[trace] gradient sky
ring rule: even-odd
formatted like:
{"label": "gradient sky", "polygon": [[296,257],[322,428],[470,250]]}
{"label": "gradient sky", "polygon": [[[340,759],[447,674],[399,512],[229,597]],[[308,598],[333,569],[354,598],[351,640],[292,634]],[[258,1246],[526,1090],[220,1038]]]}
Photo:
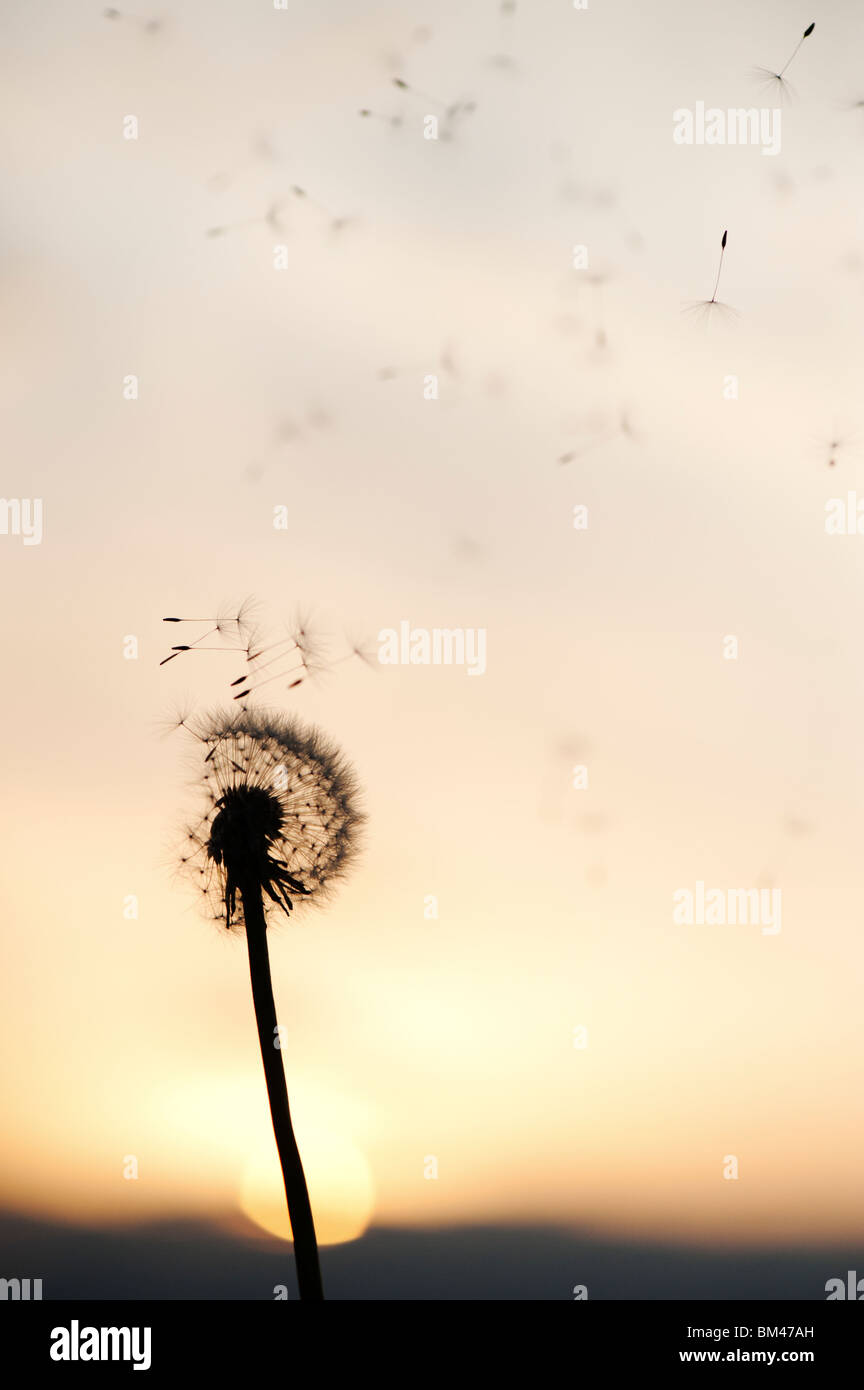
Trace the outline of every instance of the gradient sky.
{"label": "gradient sky", "polygon": [[[78,0],[6,0],[2,20],[0,387],[5,423],[2,495],[44,499],[42,545],[0,535],[5,732],[3,754],[2,1202],[28,1212],[111,1221],[144,1215],[266,1213],[276,1168],[242,940],[220,940],[174,873],[183,822],[195,803],[184,741],[158,728],[180,699],[202,708],[224,700],[237,658],[212,653],[165,666],[164,613],[205,613],[252,593],[275,631],[306,603],[334,642],[399,625],[487,629],[488,669],[338,665],[324,683],[267,697],[326,729],[357,765],[370,820],[366,856],[325,913],[298,916],[272,936],[271,959],[298,1135],[325,1238],[359,1233],[367,1222],[548,1220],[617,1232],[731,1241],[864,1235],[861,995],[861,537],[825,535],[825,502],[864,486],[861,331],[864,128],[860,63],[864,16],[856,4],[730,3],[535,0],[505,17],[496,3],[248,4],[195,0],[163,5],[158,34]],[[782,63],[813,18],[817,26],[792,65],[780,152],[673,144],[673,109],[777,104],[747,70]],[[674,925],[671,895],[700,881],[724,888],[781,887],[783,929]],[[422,139],[429,100],[396,90],[394,76],[443,100],[477,102],[450,142]],[[740,316],[702,329],[681,308],[711,293],[723,229],[729,234],[720,295]],[[285,235],[259,223],[212,238],[207,229],[255,218],[287,198]],[[439,370],[440,399],[423,400],[423,373]],[[364,107],[405,118],[400,129],[356,113]],[[590,272],[571,269],[573,245],[588,246]],[[571,788],[573,764],[588,765],[589,789]],[[123,400],[126,374],[139,375],[139,400]],[[273,243],[288,247],[288,269],[273,270]],[[726,1154],[739,1158],[739,1181],[722,1179]],[[739,660],[723,660],[725,635],[739,637]],[[139,140],[122,139],[126,115],[139,117]],[[139,1180],[122,1179],[126,1154],[138,1157]],[[289,530],[273,529],[274,507],[289,507]],[[254,157],[257,135],[272,142],[273,160]],[[571,525],[577,503],[589,507],[588,530]],[[614,432],[623,410],[635,437]]]}

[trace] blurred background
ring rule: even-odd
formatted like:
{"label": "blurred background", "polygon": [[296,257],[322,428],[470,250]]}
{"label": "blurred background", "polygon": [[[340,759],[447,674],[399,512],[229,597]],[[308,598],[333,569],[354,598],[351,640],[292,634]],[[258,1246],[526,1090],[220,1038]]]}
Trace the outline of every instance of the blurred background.
{"label": "blurred background", "polygon": [[[583,11],[562,0],[272,4],[193,0],[117,12],[81,0],[7,1],[2,13],[0,299],[4,498],[43,500],[42,543],[0,534],[4,684],[0,1198],[6,1275],[45,1277],[45,1296],[265,1297],[291,1265],[242,939],[220,939],[175,871],[196,796],[184,731],[165,734],[176,709],[228,705],[238,653],[197,651],[160,666],[177,636],[164,615],[216,615],[254,594],[262,632],[284,634],[304,606],[331,655],[326,676],[293,690],[275,681],[256,699],[323,726],[357,766],[370,819],[365,857],[326,912],[299,914],[272,934],[271,955],[289,1089],[334,1297],[566,1297],[577,1283],[598,1297],[822,1297],[864,1235],[861,1075],[861,536],[825,533],[826,504],[864,489],[861,365],[864,14],[849,0],[825,4],[595,0]],[[406,620],[416,627],[486,629],[487,668],[377,665],[377,634]],[[675,145],[672,112],[705,106],[782,108],[782,147]],[[708,886],[782,890],[782,930],[673,923],[673,892]],[[700,322],[683,309],[711,295],[725,229],[729,234],[718,297],[738,311]],[[817,25],[788,70],[792,93],[760,85],[752,67],[781,67],[811,20]]]}

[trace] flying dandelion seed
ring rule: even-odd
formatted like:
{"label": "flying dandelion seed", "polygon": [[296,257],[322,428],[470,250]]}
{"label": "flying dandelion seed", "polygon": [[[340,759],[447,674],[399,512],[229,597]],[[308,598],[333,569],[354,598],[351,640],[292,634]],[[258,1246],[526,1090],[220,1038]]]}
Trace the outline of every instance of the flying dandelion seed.
{"label": "flying dandelion seed", "polygon": [[637,442],[637,435],[633,427],[630,415],[625,411],[621,409],[614,424],[597,432],[594,438],[584,445],[563,454],[556,460],[559,466],[566,465],[583,457],[600,446],[607,444],[618,438],[623,438],[632,443]]}
{"label": "flying dandelion seed", "polygon": [[273,994],[267,939],[267,925],[292,913],[295,897],[309,904],[321,903],[357,859],[359,834],[365,818],[358,808],[359,787],[355,774],[340,751],[319,732],[278,714],[253,714],[246,710],[233,714],[220,713],[183,721],[183,727],[206,752],[203,760],[205,805],[200,820],[187,833],[180,865],[193,882],[212,919],[234,932],[245,930],[255,1015],[272,1119],[293,1236],[300,1300],[319,1301],[324,1298],[313,1217],[303,1168],[292,1125],[281,1049],[273,1044],[280,1037]]}
{"label": "flying dandelion seed", "polygon": [[161,736],[166,737],[177,732],[181,728],[191,731],[190,727],[194,714],[194,707],[188,699],[179,701],[170,715],[158,722],[157,727]]}
{"label": "flying dandelion seed", "polygon": [[297,185],[293,185],[291,191],[295,198],[301,199],[314,207],[328,219],[330,231],[339,231],[351,224],[352,219],[344,216],[337,216],[328,208],[318,201],[310,197],[305,189]]}
{"label": "flying dandelion seed", "polygon": [[409,85],[403,78],[393,78],[392,83],[398,89],[420,98],[424,101],[443,110],[447,110],[447,103],[440,98],[426,92],[422,89]]}
{"label": "flying dandelion seed", "polygon": [[[270,661],[260,662],[259,657],[273,649],[267,646],[248,658],[254,669],[231,682],[231,687],[241,687],[233,697],[236,700],[244,699],[274,681],[293,677],[288,687],[293,690],[310,674],[313,667],[306,659],[300,647],[292,637],[281,643],[273,644],[281,649]],[[258,679],[261,673],[278,664],[281,669],[262,681]],[[295,658],[293,666],[282,664]],[[256,683],[250,685],[250,680]]]}
{"label": "flying dandelion seed", "polygon": [[131,13],[122,11],[113,7],[108,7],[103,12],[103,17],[112,21],[121,20],[127,20],[138,26],[145,32],[152,35],[160,31],[163,26],[163,21],[156,19],[147,19]]}
{"label": "flying dandelion seed", "polygon": [[[183,652],[194,650],[223,651],[244,649],[242,645],[252,632],[252,620],[257,606],[252,598],[246,598],[236,610],[223,608],[215,617],[165,617],[161,620],[166,623],[208,623],[213,625],[192,642],[185,644],[178,644],[171,648],[171,654],[159,663],[163,666]],[[240,647],[220,646],[206,648],[199,645],[215,633],[224,641],[236,641]]]}
{"label": "flying dandelion seed", "polygon": [[[400,52],[389,51],[382,54],[380,60],[387,69],[393,71],[400,71],[404,66],[405,61],[404,54]],[[433,30],[427,26],[419,26],[413,30],[410,36],[410,42],[412,46],[424,45],[433,38]]]}
{"label": "flying dandelion seed", "polygon": [[302,437],[302,428],[291,418],[286,416],[278,420],[274,432],[275,442],[279,445],[292,443]]}
{"label": "flying dandelion seed", "polygon": [[306,419],[313,429],[320,430],[326,430],[332,426],[333,422],[333,416],[328,410],[320,406],[311,406],[306,413]]}
{"label": "flying dandelion seed", "polygon": [[[505,51],[499,51],[489,57],[486,61],[486,66],[498,71],[510,73],[514,75],[519,71],[518,66],[511,54]],[[500,31],[505,43],[512,42],[511,26],[509,22],[512,18],[516,10],[515,0],[505,0],[499,6]]]}
{"label": "flying dandelion seed", "polygon": [[786,173],[779,172],[772,176],[772,183],[775,191],[779,197],[789,197],[797,191],[797,187],[793,179]]}
{"label": "flying dandelion seed", "polygon": [[[233,698],[245,710],[246,701],[262,689],[276,682],[281,682],[289,692],[306,682],[315,682],[327,676],[334,667],[356,657],[375,667],[368,644],[350,641],[347,654],[333,658],[330,653],[331,637],[314,625],[309,610],[297,609],[280,637],[267,633],[254,618],[259,604],[247,598],[238,610],[224,610],[217,618],[169,616],[162,620],[168,623],[195,623],[207,625],[202,633],[192,641],[174,644],[159,666],[164,665],[187,652],[239,653],[245,657],[246,669],[228,683]],[[222,644],[205,646],[205,640],[217,633]]]}
{"label": "flying dandelion seed", "polygon": [[378,648],[372,643],[371,639],[359,639],[348,637],[350,651],[345,660],[357,659],[370,669],[376,672],[380,670],[380,664],[378,658]]}
{"label": "flying dandelion seed", "polygon": [[358,110],[358,114],[361,118],[377,120],[385,124],[394,129],[400,129],[404,122],[404,118],[400,115],[390,116],[386,116],[369,108],[362,108]]}
{"label": "flying dandelion seed", "polygon": [[443,141],[452,140],[456,123],[461,118],[476,111],[476,102],[469,100],[462,100],[452,103],[447,103],[442,99],[409,84],[403,78],[393,78],[392,82],[397,89],[422,100],[428,104],[438,108],[443,114],[443,122],[438,138]]}
{"label": "flying dandelion seed", "polygon": [[369,638],[359,637],[355,634],[346,631],[343,635],[347,650],[343,655],[334,659],[329,665],[334,666],[357,660],[376,672],[380,670],[380,664],[378,660],[378,647]]}
{"label": "flying dandelion seed", "polygon": [[[234,700],[243,700],[273,682],[290,678],[288,689],[296,689],[303,681],[321,676],[329,668],[327,639],[312,629],[310,613],[297,612],[292,628],[285,636],[265,646],[257,645],[246,654],[250,670],[230,683],[232,687],[240,687],[234,695]],[[279,668],[262,680],[258,677],[275,666]]]}
{"label": "flying dandelion seed", "polygon": [[855,436],[841,434],[836,430],[828,439],[821,439],[815,442],[818,453],[825,466],[835,468],[839,460],[851,455],[856,456],[859,451],[855,443]]}
{"label": "flying dandelion seed", "polygon": [[774,90],[781,100],[794,94],[793,90],[784,75],[806,39],[812,34],[815,28],[815,22],[812,22],[805,30],[788,60],[779,72],[761,67],[753,68],[753,74],[760,79],[763,85]]}
{"label": "flying dandelion seed", "polygon": [[684,312],[690,313],[695,317],[709,322],[712,316],[728,317],[732,316],[737,317],[738,311],[727,304],[718,301],[716,297],[721,275],[727,242],[728,231],[724,231],[721,241],[721,250],[717,274],[711,299],[696,302],[685,306]]}
{"label": "flying dandelion seed", "polygon": [[266,135],[259,134],[254,137],[251,143],[251,156],[230,174],[225,172],[214,174],[207,182],[207,186],[214,191],[222,191],[236,181],[239,176],[248,171],[261,161],[270,164],[277,162],[278,157],[272,143]]}
{"label": "flying dandelion seed", "polygon": [[282,236],[287,232],[282,220],[282,214],[286,204],[286,200],[271,203],[263,217],[246,219],[234,223],[211,227],[206,230],[206,236],[211,239],[223,236],[235,231],[246,229],[257,226],[265,226],[271,231]]}
{"label": "flying dandelion seed", "polygon": [[[429,371],[429,362],[421,363],[417,362],[409,366],[396,367],[390,366],[379,368],[376,373],[377,380],[388,381],[411,374],[423,375]],[[459,380],[460,373],[452,347],[445,345],[437,356],[437,367],[455,380]]]}
{"label": "flying dandelion seed", "polygon": [[[307,432],[297,420],[289,416],[284,416],[276,421],[272,437],[271,450],[294,444],[309,437]],[[310,406],[305,413],[306,424],[314,431],[324,431],[332,426],[334,418],[330,412],[321,406]],[[273,465],[272,457],[265,461],[256,458],[245,468],[246,475],[251,481],[258,482]]]}

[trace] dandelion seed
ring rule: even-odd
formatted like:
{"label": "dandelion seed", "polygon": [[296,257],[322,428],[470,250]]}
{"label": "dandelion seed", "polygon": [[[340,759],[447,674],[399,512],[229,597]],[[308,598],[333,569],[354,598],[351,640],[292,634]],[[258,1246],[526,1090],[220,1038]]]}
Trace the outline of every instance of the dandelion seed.
{"label": "dandelion seed", "polygon": [[205,750],[204,812],[196,828],[188,829],[181,864],[213,919],[229,930],[245,930],[255,1015],[273,1125],[290,1218],[301,1301],[320,1301],[324,1298],[311,1203],[291,1120],[282,1051],[272,1042],[279,1034],[269,962],[267,927],[278,917],[291,915],[297,898],[309,904],[321,903],[356,859],[363,816],[358,807],[359,788],[355,774],[342,755],[319,731],[306,729],[281,715],[241,713],[217,714],[184,722],[184,727]]}
{"label": "dandelion seed", "polygon": [[690,313],[709,322],[713,313],[722,316],[737,316],[738,311],[727,304],[718,301],[716,297],[723,265],[728,233],[725,229],[721,241],[721,249],[718,269],[712,296],[709,300],[698,301],[686,306],[684,312]]}
{"label": "dandelion seed", "polygon": [[163,21],[154,19],[147,19],[109,6],[103,12],[103,17],[112,21],[121,20],[127,20],[140,27],[143,31],[152,35],[158,32],[163,26]]}
{"label": "dandelion seed", "polygon": [[[293,666],[281,670],[264,680],[257,680],[258,673],[274,663],[265,663],[256,669],[255,673],[248,675],[240,680],[232,682],[231,686],[246,684],[246,688],[241,690],[232,698],[236,700],[246,698],[276,680],[283,680],[288,675],[293,675],[295,671],[302,670],[306,674],[305,663],[301,656],[298,662]],[[305,676],[300,676],[295,683],[299,684]],[[275,660],[281,663],[284,658],[281,656]],[[252,680],[256,681],[252,686],[247,683]]]}
{"label": "dandelion seed", "polygon": [[611,442],[615,439],[621,437],[632,443],[637,442],[637,436],[628,413],[622,409],[619,413],[614,423],[597,431],[594,438],[584,445],[563,454],[557,460],[559,466],[566,465],[583,457],[600,446]]}
{"label": "dandelion seed", "polygon": [[293,185],[291,191],[294,196],[307,202],[318,209],[329,221],[330,230],[335,231],[342,230],[351,223],[352,219],[342,216],[337,216],[329,209],[317,200],[310,198],[306,190],[299,186]]}
{"label": "dandelion seed", "polygon": [[365,665],[376,672],[380,670],[377,647],[373,645],[371,639],[360,639],[347,637],[350,650],[348,656],[344,660],[358,659]]}
{"label": "dandelion seed", "polygon": [[282,212],[287,203],[283,201],[271,203],[263,217],[246,219],[233,223],[209,228],[206,232],[207,237],[212,239],[226,235],[235,231],[257,226],[266,226],[270,231],[283,236],[287,230],[282,221]]}
{"label": "dandelion seed", "polygon": [[170,716],[159,722],[158,727],[163,738],[175,733],[181,728],[186,729],[193,716],[193,708],[189,700],[184,700],[178,704]]}
{"label": "dandelion seed", "polygon": [[804,31],[790,57],[779,72],[759,66],[753,70],[754,74],[761,79],[764,85],[775,89],[781,99],[794,93],[784,75],[806,38],[810,36],[816,27],[813,21]]}
{"label": "dandelion seed", "polygon": [[358,111],[358,115],[362,118],[367,119],[374,119],[382,122],[395,129],[400,128],[403,124],[403,118],[401,115],[387,116],[368,108],[363,108]]}
{"label": "dandelion seed", "polygon": [[221,173],[213,175],[208,181],[208,187],[215,191],[223,190],[236,180],[239,175],[247,171],[259,162],[275,163],[277,159],[276,153],[268,137],[264,135],[257,135],[253,139],[251,148],[252,152],[250,158],[243,163],[232,173]]}
{"label": "dandelion seed", "polygon": [[398,89],[419,97],[425,101],[439,107],[441,110],[446,110],[447,105],[443,100],[409,84],[404,80],[400,78],[393,78],[392,83]]}
{"label": "dandelion seed", "polygon": [[446,141],[453,139],[453,131],[456,121],[462,117],[473,113],[476,109],[476,102],[469,100],[461,100],[454,103],[447,103],[442,99],[409,84],[402,78],[392,78],[393,85],[412,96],[419,98],[443,112],[443,119],[444,123],[439,132],[439,139]]}
{"label": "dandelion seed", "polygon": [[[376,378],[381,381],[390,381],[411,374],[422,375],[430,371],[430,365],[428,361],[423,363],[416,362],[408,366],[395,367],[390,365],[377,369]],[[437,356],[436,363],[438,369],[444,372],[455,380],[459,380],[460,374],[452,348],[445,345]]]}
{"label": "dandelion seed", "polygon": [[466,563],[475,564],[482,560],[485,553],[483,545],[470,535],[460,532],[453,536],[450,540],[450,551],[458,560]]}
{"label": "dandelion seed", "polygon": [[307,412],[307,420],[313,429],[324,430],[330,428],[333,423],[333,418],[329,411],[317,406],[310,408]]}
{"label": "dandelion seed", "polygon": [[[232,687],[246,685],[233,698],[240,701],[275,681],[293,677],[288,689],[294,689],[305,680],[323,673],[327,666],[327,644],[323,637],[311,630],[311,614],[299,610],[294,618],[291,631],[284,637],[265,646],[259,646],[246,657],[252,669],[243,676],[232,681]],[[276,665],[279,669],[262,681],[261,674]],[[266,656],[270,658],[265,661],[260,660]]]}
{"label": "dandelion seed", "polygon": [[208,623],[213,624],[193,642],[172,646],[170,655],[160,662],[160,666],[166,664],[185,651],[222,651],[238,649],[227,647],[204,647],[200,644],[215,634],[226,640],[231,639],[241,642],[251,633],[251,620],[256,606],[252,599],[246,598],[234,612],[233,608],[222,608],[214,618],[180,617],[165,617],[161,621],[171,623]]}
{"label": "dandelion seed", "polygon": [[825,466],[836,467],[838,460],[850,455],[854,457],[860,452],[855,442],[856,436],[841,434],[836,430],[830,438],[814,441],[817,450]]}

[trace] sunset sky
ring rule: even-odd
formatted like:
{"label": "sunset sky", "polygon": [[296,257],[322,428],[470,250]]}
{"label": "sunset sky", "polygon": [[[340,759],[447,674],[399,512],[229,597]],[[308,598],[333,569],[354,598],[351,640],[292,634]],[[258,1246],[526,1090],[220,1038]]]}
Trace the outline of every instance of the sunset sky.
{"label": "sunset sky", "polygon": [[[176,708],[227,705],[238,655],[202,652],[159,666],[176,636],[162,616],[210,614],[254,594],[264,629],[280,634],[303,605],[329,641],[334,668],[320,682],[259,697],[327,730],[357,768],[369,820],[364,856],[326,910],[302,912],[271,933],[271,959],[292,1108],[323,1241],[352,1239],[368,1226],[540,1221],[605,1233],[723,1243],[864,1237],[862,796],[862,536],[825,534],[826,503],[858,490],[863,499],[864,126],[860,5],[622,0],[534,0],[504,14],[496,0],[270,3],[180,0],[134,13],[165,20],[157,33],[81,0],[6,0],[2,20],[2,496],[43,500],[42,544],[0,534],[4,693],[0,1206],[69,1222],[115,1223],[163,1215],[281,1222],[279,1177],[241,938],[220,939],[177,872],[184,823],[196,808],[194,746],[163,728]],[[812,19],[817,27],[790,66],[780,151],[673,143],[676,108],[779,106],[749,70],[783,63]],[[486,671],[337,660],[404,620],[416,628],[485,629]],[[783,929],[673,923],[673,893],[701,883],[723,889],[781,889]],[[738,315],[701,325],[681,308],[711,295],[725,229],[729,231],[719,295]],[[450,140],[424,140],[423,117],[464,101]]]}

